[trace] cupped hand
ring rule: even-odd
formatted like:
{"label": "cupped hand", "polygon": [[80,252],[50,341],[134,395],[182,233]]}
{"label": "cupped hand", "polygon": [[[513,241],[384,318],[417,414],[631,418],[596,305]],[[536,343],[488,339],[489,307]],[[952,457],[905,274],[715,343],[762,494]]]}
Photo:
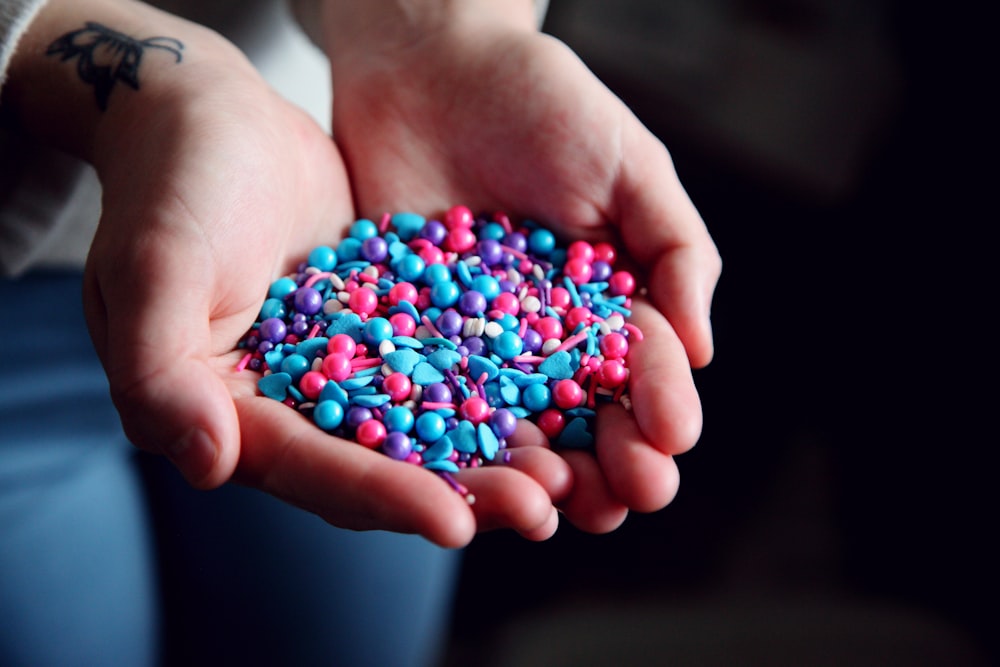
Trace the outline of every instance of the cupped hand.
{"label": "cupped hand", "polygon": [[[159,81],[130,96],[117,97],[93,145],[93,159],[103,186],[103,213],[85,271],[85,305],[93,340],[105,367],[126,434],[138,447],[168,456],[194,486],[208,489],[234,479],[314,512],[340,527],[420,533],[440,545],[457,546],[467,543],[478,530],[509,526],[536,540],[551,536],[557,522],[551,499],[565,494],[570,474],[562,460],[537,451],[520,456],[517,464],[472,476],[465,482],[478,501],[472,506],[434,474],[324,433],[297,412],[256,392],[257,373],[237,370],[236,344],[254,322],[271,281],[289,271],[317,245],[335,242],[355,217],[344,165],[334,143],[310,118],[272,92],[233,48],[189,43],[184,64],[173,68],[181,80]],[[198,58],[214,48],[216,58]]]}
{"label": "cupped hand", "polygon": [[[364,216],[404,207],[431,214],[461,203],[475,210],[498,210],[547,223],[569,239],[614,240],[640,269],[649,296],[636,299],[634,321],[646,335],[630,352],[632,412],[611,405],[600,416],[595,457],[579,452],[564,453],[575,474],[573,489],[560,505],[569,519],[584,530],[606,532],[620,524],[629,509],[651,512],[668,504],[677,492],[678,476],[673,457],[693,447],[701,432],[701,407],[690,369],[708,364],[714,352],[708,310],[722,264],[713,242],[677,177],[667,150],[563,43],[525,28],[469,18],[456,20],[385,50],[333,50],[334,135],[347,163],[357,207]],[[545,444],[540,432],[525,423],[515,439],[520,444]]]}

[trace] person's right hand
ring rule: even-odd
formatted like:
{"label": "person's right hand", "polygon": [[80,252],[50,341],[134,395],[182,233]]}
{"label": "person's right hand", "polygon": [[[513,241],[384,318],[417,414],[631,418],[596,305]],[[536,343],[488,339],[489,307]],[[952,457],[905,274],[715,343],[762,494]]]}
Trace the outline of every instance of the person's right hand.
{"label": "person's right hand", "polygon": [[[466,544],[478,530],[508,526],[535,540],[550,536],[559,523],[552,502],[567,491],[571,472],[556,455],[538,447],[518,453],[515,465],[485,469],[465,481],[478,502],[471,506],[434,474],[324,433],[299,413],[256,392],[257,373],[236,370],[238,340],[253,325],[271,281],[292,269],[315,245],[334,243],[355,218],[346,171],[332,140],[311,119],[270,90],[236,48],[207,30],[136,4],[98,3],[86,15],[78,4],[52,0],[31,30],[63,35],[91,20],[140,40],[168,37],[184,44],[180,63],[173,51],[144,44],[137,91],[116,82],[90,129],[68,141],[96,166],[103,188],[103,213],[87,262],[84,292],[86,311],[95,347],[105,367],[126,434],[139,448],[168,456],[194,486],[208,489],[234,479],[311,511],[341,527],[418,533],[446,547]],[[82,115],[94,114],[94,88],[72,79],[70,104],[88,105]],[[35,66],[73,75],[76,63],[42,55]]]}

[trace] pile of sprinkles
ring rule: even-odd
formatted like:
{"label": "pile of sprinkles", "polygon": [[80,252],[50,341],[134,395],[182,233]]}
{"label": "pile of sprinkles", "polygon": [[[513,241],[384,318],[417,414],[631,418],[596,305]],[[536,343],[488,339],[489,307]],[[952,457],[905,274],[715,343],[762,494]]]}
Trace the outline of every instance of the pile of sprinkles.
{"label": "pile of sprinkles", "polygon": [[556,448],[591,448],[598,402],[621,402],[628,410],[628,345],[643,336],[628,320],[636,281],[628,271],[614,269],[616,251],[611,244],[576,241],[562,248],[553,232],[528,219],[515,227],[506,215],[476,216],[466,206],[453,206],[438,220],[407,212],[384,215],[380,221],[357,219],[337,247],[317,246],[295,272],[272,282],[256,323],[240,342],[244,354],[237,368],[262,372],[258,391],[303,413],[324,431],[436,472],[471,503],[475,499],[451,474],[509,456],[504,450],[519,418],[533,420]]}

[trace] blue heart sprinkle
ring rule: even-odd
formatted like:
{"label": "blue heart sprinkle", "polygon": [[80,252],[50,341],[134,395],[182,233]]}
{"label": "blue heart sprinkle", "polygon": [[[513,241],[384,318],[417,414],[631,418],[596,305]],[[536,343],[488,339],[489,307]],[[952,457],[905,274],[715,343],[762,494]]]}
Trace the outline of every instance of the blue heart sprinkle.
{"label": "blue heart sprinkle", "polygon": [[436,442],[423,452],[423,459],[425,462],[446,459],[454,452],[454,445],[450,437],[446,435],[438,439]]}
{"label": "blue heart sprinkle", "polygon": [[462,357],[457,351],[442,349],[434,352],[427,356],[427,360],[432,366],[441,371],[448,369],[459,363]]}
{"label": "blue heart sprinkle", "polygon": [[396,347],[405,347],[415,349],[421,349],[425,346],[421,341],[413,337],[400,335],[391,337],[390,340]]}
{"label": "blue heart sprinkle", "polygon": [[343,389],[350,392],[360,389],[367,386],[373,382],[374,378],[370,376],[365,377],[356,377],[343,380],[340,384]]}
{"label": "blue heart sprinkle", "polygon": [[440,471],[453,473],[457,473],[459,470],[458,466],[454,462],[447,459],[430,461],[424,463],[422,467],[428,470],[435,471]]}
{"label": "blue heart sprinkle", "polygon": [[520,401],[520,390],[514,382],[514,381],[507,377],[501,376],[499,380],[500,388],[499,392],[501,397],[507,405],[517,405]]}
{"label": "blue heart sprinkle", "polygon": [[592,447],[594,442],[593,436],[590,432],[587,420],[581,417],[576,417],[567,424],[557,440],[557,446],[562,447],[578,449]]}
{"label": "blue heart sprinkle", "polygon": [[526,408],[519,406],[512,406],[514,405],[508,407],[508,409],[513,415],[519,419],[523,419],[528,417],[533,413]]}
{"label": "blue heart sprinkle", "polygon": [[373,394],[371,395],[357,395],[352,398],[353,403],[362,407],[371,408],[376,408],[385,404],[391,400],[391,396],[387,394]]}
{"label": "blue heart sprinkle", "polygon": [[262,394],[274,400],[283,401],[287,395],[287,389],[291,386],[292,379],[290,374],[282,372],[277,372],[261,377],[258,383],[258,388]]}
{"label": "blue heart sprinkle", "polygon": [[439,382],[443,382],[445,378],[441,372],[429,363],[425,362],[419,362],[413,369],[411,379],[413,383],[424,386]]}
{"label": "blue heart sprinkle", "polygon": [[393,215],[391,219],[392,226],[397,230],[399,237],[405,241],[409,241],[422,229],[425,224],[425,218],[416,213],[408,212],[400,212]]}
{"label": "blue heart sprinkle", "polygon": [[385,355],[383,359],[394,371],[400,372],[408,376],[412,374],[417,364],[421,362],[423,356],[408,348],[406,348],[396,350]]}
{"label": "blue heart sprinkle", "polygon": [[471,422],[463,419],[457,426],[452,433],[454,437],[454,446],[460,452],[472,454],[478,449],[478,441],[476,435],[475,428]]}
{"label": "blue heart sprinkle", "polygon": [[326,350],[329,338],[324,337],[316,337],[300,342],[295,349],[297,353],[309,359],[313,359],[318,352]]}
{"label": "blue heart sprinkle", "polygon": [[495,434],[486,422],[483,422],[478,425],[477,433],[480,450],[486,459],[492,461],[496,455],[499,448],[499,442]]}
{"label": "blue heart sprinkle", "polygon": [[522,389],[533,384],[543,384],[547,382],[549,378],[547,375],[540,373],[533,373],[531,374],[522,374],[513,377],[513,382]]}
{"label": "blue heart sprinkle", "polygon": [[483,372],[487,373],[487,380],[491,380],[495,378],[499,375],[499,367],[489,359],[476,355],[472,355],[468,357],[468,368],[473,379],[478,380]]}
{"label": "blue heart sprinkle", "polygon": [[390,256],[393,261],[398,260],[411,253],[410,248],[404,243],[397,241],[397,242],[389,244],[388,251]]}
{"label": "blue heart sprinkle", "polygon": [[277,371],[280,367],[285,356],[282,350],[283,346],[274,349],[265,353],[264,358],[268,368]]}
{"label": "blue heart sprinkle", "polygon": [[344,313],[332,320],[326,331],[326,336],[331,338],[338,333],[346,334],[350,336],[357,342],[361,342],[363,337],[363,324],[360,317],[355,313]]}
{"label": "blue heart sprinkle", "polygon": [[573,370],[571,364],[571,356],[569,352],[565,351],[560,351],[552,354],[543,362],[539,366],[538,371],[550,378],[558,380],[571,378],[573,375]]}
{"label": "blue heart sprinkle", "polygon": [[329,400],[333,400],[339,404],[345,409],[349,407],[349,398],[347,393],[336,381],[328,381],[324,386],[318,398],[318,402]]}

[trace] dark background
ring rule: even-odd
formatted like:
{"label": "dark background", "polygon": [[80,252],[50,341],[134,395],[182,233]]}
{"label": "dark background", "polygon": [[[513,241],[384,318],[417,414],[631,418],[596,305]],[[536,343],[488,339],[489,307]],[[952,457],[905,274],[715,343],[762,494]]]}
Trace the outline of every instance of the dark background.
{"label": "dark background", "polygon": [[554,0],[545,30],[565,40],[670,148],[678,171],[716,241],[725,262],[713,309],[717,354],[711,366],[695,373],[706,417],[698,447],[678,459],[683,484],[675,502],[659,514],[633,515],[611,535],[584,535],[564,522],[554,539],[537,545],[503,532],[480,536],[468,550],[452,628],[451,665],[998,664],[994,480],[996,389],[986,321],[997,302],[990,260],[996,176],[992,94],[996,81],[985,18],[961,2],[924,8],[908,3],[789,1],[670,2]]}

